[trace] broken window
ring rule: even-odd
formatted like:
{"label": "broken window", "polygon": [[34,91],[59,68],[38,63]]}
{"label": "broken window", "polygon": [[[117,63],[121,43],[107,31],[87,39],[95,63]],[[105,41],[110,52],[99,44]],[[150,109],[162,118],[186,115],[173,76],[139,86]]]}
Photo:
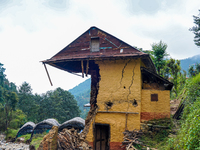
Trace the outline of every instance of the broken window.
{"label": "broken window", "polygon": [[158,101],[158,94],[151,94],[151,101]]}
{"label": "broken window", "polygon": [[91,52],[98,52],[99,50],[99,37],[94,37],[96,38],[91,38],[91,42],[90,49]]}

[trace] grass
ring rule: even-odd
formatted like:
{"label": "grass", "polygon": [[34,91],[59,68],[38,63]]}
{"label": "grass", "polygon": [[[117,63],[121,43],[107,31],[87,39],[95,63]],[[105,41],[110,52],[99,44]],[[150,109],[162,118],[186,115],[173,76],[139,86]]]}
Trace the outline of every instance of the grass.
{"label": "grass", "polygon": [[162,129],[158,131],[155,131],[151,132],[153,131],[146,132],[142,135],[141,140],[142,142],[143,140],[143,143],[149,147],[160,149],[164,149],[163,148],[166,144],[169,138],[168,137],[169,134],[174,125],[173,126],[172,120],[166,119],[167,120],[163,119],[158,120],[160,119],[156,120],[152,120],[147,123],[148,124],[154,124],[155,121],[155,125],[166,126],[170,127],[168,128],[170,129]]}
{"label": "grass", "polygon": [[17,138],[24,138],[24,141],[27,141],[29,138],[30,140],[31,134],[25,134],[27,135],[22,135]]}
{"label": "grass", "polygon": [[17,134],[19,129],[8,129],[6,136],[5,140],[6,138],[6,140],[10,138],[15,138]]}
{"label": "grass", "polygon": [[[35,146],[36,150],[38,148],[40,144],[43,139],[43,138],[47,133],[48,135],[48,131],[46,132],[46,131],[41,134],[34,134],[32,140],[30,144],[31,145]],[[15,138],[19,130],[19,129],[14,130],[16,129],[8,129],[8,131],[6,135],[6,140],[9,138]],[[29,138],[30,140],[31,134],[25,134],[27,135],[22,135],[19,137],[17,138],[22,138],[26,139],[24,141],[28,140]]]}
{"label": "grass", "polygon": [[38,148],[40,144],[43,139],[43,137],[47,134],[49,133],[46,132],[41,133],[43,134],[34,134],[32,140],[30,144],[31,145],[35,146],[36,150]]}

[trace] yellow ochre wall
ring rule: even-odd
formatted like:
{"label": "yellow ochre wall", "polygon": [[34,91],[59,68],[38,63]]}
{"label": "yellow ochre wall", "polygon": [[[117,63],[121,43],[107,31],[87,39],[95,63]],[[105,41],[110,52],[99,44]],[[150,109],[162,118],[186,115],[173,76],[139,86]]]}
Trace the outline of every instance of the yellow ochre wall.
{"label": "yellow ochre wall", "polygon": [[[167,117],[168,119],[170,116],[170,91],[168,90],[152,90],[148,89],[148,90],[143,89],[142,92],[141,110],[141,121],[146,120],[156,119],[163,118]],[[151,101],[151,94],[158,94],[158,101]]]}
{"label": "yellow ochre wall", "polygon": [[[126,113],[104,113],[98,112],[95,118],[95,123],[108,124],[110,125],[110,142],[123,142],[123,133],[125,130],[126,122],[127,122],[127,129],[130,130],[136,129],[140,129],[140,123],[141,101],[141,75],[140,66],[141,62],[140,58],[137,59],[113,60],[95,61],[99,65],[100,73],[101,78],[99,84],[99,89],[97,97],[97,104],[99,108],[98,111],[107,111],[107,108],[105,104],[108,101],[113,103],[112,107],[108,111],[134,112],[140,113],[138,114],[127,114],[127,121],[126,120]],[[91,125],[90,130],[87,136],[87,140],[90,142],[94,141],[93,134],[93,125]],[[137,102],[138,106],[134,108],[133,104],[134,98]]]}

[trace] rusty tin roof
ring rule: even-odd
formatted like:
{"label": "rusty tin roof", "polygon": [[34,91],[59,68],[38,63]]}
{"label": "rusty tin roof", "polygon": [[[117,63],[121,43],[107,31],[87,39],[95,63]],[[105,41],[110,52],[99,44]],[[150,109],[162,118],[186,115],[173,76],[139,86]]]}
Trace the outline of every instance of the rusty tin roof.
{"label": "rusty tin roof", "polygon": [[[81,70],[79,69],[72,69],[82,60],[94,60],[101,59],[99,60],[108,59],[116,59],[125,58],[140,57],[146,66],[154,72],[156,72],[155,66],[154,65],[151,59],[148,54],[145,53],[140,51],[134,47],[128,44],[108,33],[96,27],[91,27],[85,32],[55,55],[53,57],[42,62],[53,66],[66,71],[73,72],[81,72]],[[91,43],[91,39],[98,37],[99,39],[99,51],[97,52],[91,52],[90,48]]]}

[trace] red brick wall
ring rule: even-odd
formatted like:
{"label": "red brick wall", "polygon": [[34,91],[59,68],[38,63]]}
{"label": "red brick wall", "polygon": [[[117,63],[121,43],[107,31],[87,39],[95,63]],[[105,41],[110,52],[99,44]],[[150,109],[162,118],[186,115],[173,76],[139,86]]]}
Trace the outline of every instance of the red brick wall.
{"label": "red brick wall", "polygon": [[[119,142],[112,142],[108,143],[110,144],[110,150],[125,150],[125,148],[120,148],[122,147],[121,144],[123,143]],[[89,146],[90,144],[93,148],[93,142],[89,142]]]}

